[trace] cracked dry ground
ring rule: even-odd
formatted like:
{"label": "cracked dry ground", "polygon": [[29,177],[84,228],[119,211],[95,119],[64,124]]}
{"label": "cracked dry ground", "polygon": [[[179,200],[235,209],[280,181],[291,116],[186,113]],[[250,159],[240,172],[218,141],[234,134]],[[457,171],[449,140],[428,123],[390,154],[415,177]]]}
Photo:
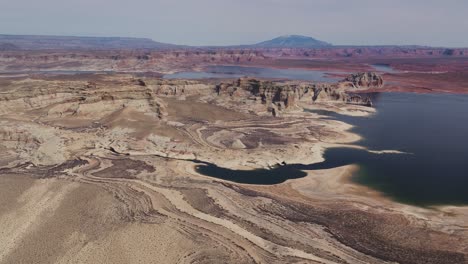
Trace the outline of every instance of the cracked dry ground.
{"label": "cracked dry ground", "polygon": [[292,111],[276,118],[262,114],[257,105],[246,107],[256,111],[239,111],[223,107],[224,101],[213,95],[213,86],[187,81],[163,83],[159,80],[145,80],[147,86],[142,86],[127,75],[84,76],[78,77],[54,78],[38,77],[1,79],[0,118],[0,263],[386,263],[467,263],[466,208],[418,208],[394,203],[345,180],[351,167],[308,173],[307,177],[269,186],[235,184],[200,175],[195,170],[195,159],[234,169],[260,168],[283,162],[292,163],[303,161],[310,163],[319,161],[324,148],[338,144],[349,144],[358,137],[346,131],[350,127],[340,122],[318,118],[315,114]]}

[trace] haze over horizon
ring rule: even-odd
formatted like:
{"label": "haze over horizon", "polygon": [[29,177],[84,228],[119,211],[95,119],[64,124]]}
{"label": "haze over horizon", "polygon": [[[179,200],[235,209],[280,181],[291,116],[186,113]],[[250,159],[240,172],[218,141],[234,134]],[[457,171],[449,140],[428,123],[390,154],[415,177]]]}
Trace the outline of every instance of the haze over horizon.
{"label": "haze over horizon", "polygon": [[415,0],[410,2],[401,0],[379,2],[368,0],[341,1],[337,0],[237,0],[202,0],[198,1],[136,0],[131,2],[120,0],[73,0],[69,1],[51,0],[29,2],[24,0],[12,1],[3,1],[0,11],[0,34],[91,36],[145,37],[161,42],[190,45],[227,45],[252,44],[283,35],[299,34],[309,36],[338,45],[419,45],[457,47],[468,47],[468,40],[460,30],[468,27],[468,19],[464,14],[468,8],[468,2],[460,0],[436,1]]}

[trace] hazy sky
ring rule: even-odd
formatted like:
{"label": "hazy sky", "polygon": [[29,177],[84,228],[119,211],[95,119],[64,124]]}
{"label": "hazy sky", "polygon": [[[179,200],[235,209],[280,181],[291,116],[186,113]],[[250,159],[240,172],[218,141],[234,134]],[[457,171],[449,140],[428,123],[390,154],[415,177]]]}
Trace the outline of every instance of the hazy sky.
{"label": "hazy sky", "polygon": [[134,0],[130,1],[116,0],[0,0],[0,34],[24,34],[116,36],[147,37],[157,41],[180,44],[199,45],[221,45],[254,43],[281,35],[292,34],[308,35],[335,44],[414,44],[438,46],[468,46],[468,0],[189,0]]}

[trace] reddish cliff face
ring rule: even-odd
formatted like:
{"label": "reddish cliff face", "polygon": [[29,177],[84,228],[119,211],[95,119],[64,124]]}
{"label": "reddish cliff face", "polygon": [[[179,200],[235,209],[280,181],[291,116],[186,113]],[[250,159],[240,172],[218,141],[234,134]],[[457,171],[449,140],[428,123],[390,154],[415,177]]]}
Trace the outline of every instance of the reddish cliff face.
{"label": "reddish cliff face", "polygon": [[8,51],[0,52],[0,72],[18,71],[59,70],[96,71],[120,71],[149,72],[168,72],[188,70],[206,65],[221,64],[244,64],[253,63],[267,59],[261,52],[253,50],[230,50],[200,51],[196,50],[161,52],[163,51],[123,51],[118,51],[13,51]]}
{"label": "reddish cliff face", "polygon": [[[382,73],[387,81],[385,87],[379,89],[391,91],[443,92],[465,93],[468,91],[466,73],[468,69],[468,49],[417,48],[401,47],[380,47],[354,48],[331,47],[332,48],[306,49],[195,49],[165,51],[133,50],[80,51],[32,51],[16,50],[0,51],[0,73],[11,72],[44,71],[82,71],[89,72],[102,71],[143,73],[158,77],[163,74],[182,71],[203,70],[204,67],[212,65],[235,65],[287,68],[317,69],[327,71],[343,79],[350,72],[366,72],[374,70],[371,64],[382,64],[389,65],[395,71]],[[357,87],[381,86],[382,82],[370,76],[355,76],[349,81]],[[351,53],[357,55],[347,56]]]}
{"label": "reddish cliff face", "polygon": [[331,47],[329,48],[305,49],[269,49],[265,48],[251,49],[190,49],[166,51],[136,50],[79,51],[46,51],[0,50],[0,71],[45,70],[121,71],[169,72],[194,69],[208,65],[230,64],[251,65],[267,65],[274,66],[278,65],[277,59],[286,59],[291,61],[283,66],[303,67],[303,65],[296,65],[292,62],[299,59],[312,62],[321,59],[328,59],[323,63],[332,60],[355,61],[370,59],[417,58],[468,58],[468,49],[419,48],[401,47],[355,47],[349,48]]}
{"label": "reddish cliff face", "polygon": [[420,47],[390,46],[369,46],[367,47],[333,47],[309,49],[290,49],[286,48],[278,49],[263,49],[262,51],[266,56],[290,58],[366,58],[370,57],[374,58],[379,57],[389,58],[396,57],[406,58],[427,57],[468,57],[468,48],[460,48],[452,49],[442,48]]}

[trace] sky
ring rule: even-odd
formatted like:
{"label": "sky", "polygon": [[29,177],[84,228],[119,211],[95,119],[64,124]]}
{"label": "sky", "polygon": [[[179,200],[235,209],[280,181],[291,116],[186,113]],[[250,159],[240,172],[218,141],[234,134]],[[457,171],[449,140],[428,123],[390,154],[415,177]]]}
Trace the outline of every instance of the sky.
{"label": "sky", "polygon": [[283,35],[297,34],[310,36],[338,45],[421,45],[455,47],[468,47],[468,0],[462,0],[134,0],[130,1],[118,0],[0,0],[0,34],[13,34],[98,36],[146,37],[157,41],[177,44],[196,45],[226,45],[251,44]]}

